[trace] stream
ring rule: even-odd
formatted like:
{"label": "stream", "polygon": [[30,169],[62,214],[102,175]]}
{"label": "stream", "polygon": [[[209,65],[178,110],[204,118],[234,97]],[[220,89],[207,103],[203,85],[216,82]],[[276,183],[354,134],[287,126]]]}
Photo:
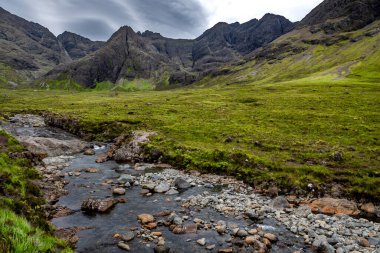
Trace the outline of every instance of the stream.
{"label": "stream", "polygon": [[[279,218],[291,214],[289,210],[276,211],[269,207],[271,200],[267,197],[254,194],[250,188],[242,183],[229,178],[212,175],[187,174],[169,167],[151,164],[119,164],[112,160],[101,163],[96,162],[97,157],[108,150],[109,144],[83,142],[65,131],[44,125],[42,118],[35,116],[15,116],[10,123],[2,126],[21,141],[30,150],[48,153],[49,157],[45,159],[46,163],[38,169],[43,173],[48,172],[45,181],[63,185],[63,193],[49,204],[70,210],[67,214],[54,216],[51,221],[57,228],[78,228],[76,244],[76,252],[126,252],[119,244],[121,240],[119,235],[132,233],[133,239],[124,240],[132,252],[277,252],[282,253],[311,252],[311,243],[306,243],[304,236],[291,232]],[[89,199],[103,200],[108,198],[121,201],[105,212],[86,212],[82,210],[82,203]],[[149,184],[158,185],[162,183],[169,185],[173,195],[147,190]],[[154,216],[153,228],[143,227],[137,216],[141,214],[150,214]],[[174,180],[180,176],[192,185],[180,190],[174,187]],[[113,194],[114,188],[125,188],[125,194]],[[246,216],[246,209],[251,205],[254,214]],[[88,148],[93,149],[93,153],[85,155],[83,151]],[[120,183],[120,177],[126,177],[133,180]],[[248,242],[247,237],[253,237],[257,242]],[[269,240],[268,233],[277,238]],[[266,251],[258,251],[261,247]],[[44,193],[49,196],[49,191]]]}

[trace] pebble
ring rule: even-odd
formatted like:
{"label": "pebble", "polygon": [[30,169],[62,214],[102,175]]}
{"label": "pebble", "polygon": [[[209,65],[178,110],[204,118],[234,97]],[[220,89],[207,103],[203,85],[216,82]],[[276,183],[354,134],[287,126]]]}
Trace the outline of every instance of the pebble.
{"label": "pebble", "polygon": [[202,238],[196,241],[199,245],[204,246],[206,243],[206,239],[204,238]]}

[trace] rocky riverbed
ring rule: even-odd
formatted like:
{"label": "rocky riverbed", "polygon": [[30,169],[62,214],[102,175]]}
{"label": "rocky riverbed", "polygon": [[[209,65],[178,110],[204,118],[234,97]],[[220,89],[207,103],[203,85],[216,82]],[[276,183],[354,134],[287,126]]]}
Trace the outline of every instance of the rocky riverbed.
{"label": "rocky riverbed", "polygon": [[[57,228],[57,235],[76,245],[76,252],[280,252],[380,252],[380,224],[357,216],[364,213],[376,216],[378,208],[369,203],[358,208],[357,204],[347,200],[325,199],[308,200],[294,196],[279,196],[272,198],[258,194],[253,188],[233,178],[215,175],[201,174],[195,171],[185,172],[176,170],[169,165],[157,164],[135,163],[138,159],[138,143],[135,138],[128,146],[118,149],[97,143],[87,143],[63,131],[45,125],[43,118],[31,115],[17,115],[3,127],[17,137],[30,151],[44,159],[37,167],[43,177],[40,184],[48,201],[46,208],[47,214]],[[134,163],[119,164],[112,160],[110,152],[116,154],[119,160],[130,160]],[[140,132],[133,135],[145,142],[151,133],[145,134]],[[127,153],[132,159],[122,156]]]}

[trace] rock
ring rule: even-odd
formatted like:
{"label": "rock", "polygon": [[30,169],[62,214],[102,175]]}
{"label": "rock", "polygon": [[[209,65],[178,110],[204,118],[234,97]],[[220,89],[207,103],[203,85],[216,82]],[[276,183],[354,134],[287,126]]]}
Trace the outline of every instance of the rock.
{"label": "rock", "polygon": [[277,240],[277,239],[276,235],[270,233],[266,233],[265,235],[264,233],[264,238],[266,238],[270,240],[272,242],[276,242]]}
{"label": "rock", "polygon": [[120,235],[120,239],[124,241],[124,242],[128,242],[134,239],[135,235],[133,232],[129,231],[127,233]]}
{"label": "rock", "polygon": [[224,225],[217,225],[215,228],[218,233],[220,234],[224,234],[226,230],[226,226]]}
{"label": "rock", "polygon": [[141,214],[139,215],[138,216],[138,220],[140,220],[142,224],[145,224],[150,223],[155,221],[154,217],[152,215],[148,214]]}
{"label": "rock", "polygon": [[180,177],[178,177],[174,180],[174,184],[177,188],[178,189],[187,189],[191,187],[190,183],[189,183],[184,179]]}
{"label": "rock", "polygon": [[178,225],[182,225],[183,221],[180,217],[176,216],[175,216],[173,220],[173,224]]}
{"label": "rock", "polygon": [[242,237],[246,237],[248,234],[249,233],[245,230],[241,229],[239,229],[237,233],[237,236]]}
{"label": "rock", "polygon": [[159,237],[162,236],[162,232],[152,232],[152,235]]}
{"label": "rock", "polygon": [[363,204],[360,209],[368,214],[375,215],[376,213],[376,209],[373,203],[365,203],[367,204]]}
{"label": "rock", "polygon": [[145,184],[141,186],[143,189],[147,189],[151,191],[153,191],[156,186],[154,183],[149,183],[151,184]]}
{"label": "rock", "polygon": [[124,195],[126,192],[127,191],[123,188],[114,188],[113,190],[113,194],[120,195]]}
{"label": "rock", "polygon": [[123,174],[116,180],[121,184],[123,184],[128,183],[133,184],[135,180],[135,177],[128,174]]}
{"label": "rock", "polygon": [[258,233],[257,229],[252,229],[247,232],[249,233],[247,234],[254,235]]}
{"label": "rock", "polygon": [[82,153],[85,155],[89,155],[87,156],[94,155],[95,155],[95,151],[92,149],[89,148],[87,149]]}
{"label": "rock", "polygon": [[107,161],[108,159],[108,155],[106,153],[102,153],[104,154],[101,154],[97,157],[96,162],[97,163],[103,163]]}
{"label": "rock", "polygon": [[150,230],[152,230],[156,228],[157,228],[157,226],[158,224],[154,222],[149,222],[151,223],[144,224],[144,227]]}
{"label": "rock", "polygon": [[249,245],[253,245],[256,241],[256,237],[252,236],[247,236],[245,239],[245,243],[247,243]]}
{"label": "rock", "polygon": [[161,183],[154,188],[154,191],[157,193],[164,193],[168,191],[169,191],[170,187],[167,183],[161,182],[163,183]]}
{"label": "rock", "polygon": [[98,173],[101,171],[99,169],[95,168],[86,168],[84,171],[88,173]]}
{"label": "rock", "polygon": [[339,214],[354,215],[358,215],[360,212],[357,207],[356,203],[345,199],[322,198],[321,198],[313,201],[309,204],[308,205],[312,210],[314,212],[320,212],[326,214]]}
{"label": "rock", "polygon": [[232,253],[233,252],[233,248],[225,248],[224,249],[220,249],[219,248],[218,253]]}
{"label": "rock", "polygon": [[206,243],[206,239],[204,238],[202,238],[196,241],[199,245],[204,246]]}
{"label": "rock", "polygon": [[295,210],[295,214],[298,216],[306,218],[307,217],[312,213],[310,208],[307,206],[301,206],[299,207]]}
{"label": "rock", "polygon": [[279,196],[275,198],[270,202],[269,206],[270,206],[273,208],[282,210],[281,209],[289,208],[290,206],[288,200],[287,201],[286,197],[282,196]]}
{"label": "rock", "polygon": [[312,248],[315,252],[322,253],[334,253],[335,251],[334,247],[329,244],[326,240],[320,239],[322,240],[317,240],[313,242],[312,247]]}
{"label": "rock", "polygon": [[245,213],[247,217],[253,221],[258,221],[259,219],[259,215],[253,210],[249,210],[251,211],[248,211]]}
{"label": "rock", "polygon": [[105,212],[112,208],[116,204],[121,202],[121,200],[111,198],[103,199],[95,199],[89,198],[83,202],[81,206],[81,210],[91,212]]}
{"label": "rock", "polygon": [[175,234],[185,234],[186,232],[184,227],[182,226],[178,226],[174,227],[174,228],[172,232]]}
{"label": "rock", "polygon": [[185,233],[190,234],[194,234],[196,233],[198,228],[197,224],[186,224],[184,227]]}
{"label": "rock", "polygon": [[123,242],[119,242],[118,245],[119,248],[126,251],[130,251],[130,249],[129,245]]}
{"label": "rock", "polygon": [[157,166],[154,164],[140,163],[136,163],[134,169],[137,171],[144,171],[146,170],[155,168]]}
{"label": "rock", "polygon": [[362,237],[359,237],[358,240],[358,244],[363,247],[369,247],[371,246],[368,240]]}
{"label": "rock", "polygon": [[169,195],[175,195],[180,193],[177,191],[177,190],[171,189],[164,194]]}
{"label": "rock", "polygon": [[147,189],[141,189],[140,194],[145,195],[151,192]]}
{"label": "rock", "polygon": [[164,245],[159,245],[155,247],[154,250],[155,253],[168,253],[170,252],[170,248]]}
{"label": "rock", "polygon": [[216,246],[217,245],[214,244],[206,246],[206,249],[209,250],[213,250]]}

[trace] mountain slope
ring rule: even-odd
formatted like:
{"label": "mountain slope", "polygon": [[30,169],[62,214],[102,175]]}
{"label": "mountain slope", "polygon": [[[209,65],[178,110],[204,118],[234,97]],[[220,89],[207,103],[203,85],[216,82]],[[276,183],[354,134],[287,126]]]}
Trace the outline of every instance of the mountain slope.
{"label": "mountain slope", "polygon": [[139,78],[150,79],[161,88],[171,85],[183,85],[191,83],[197,80],[203,75],[211,72],[217,68],[228,63],[240,61],[246,55],[255,49],[268,43],[290,30],[294,27],[293,23],[281,16],[267,14],[260,20],[253,20],[243,24],[236,23],[232,24],[220,23],[208,30],[201,36],[194,40],[170,39],[149,31],[142,33],[135,33],[130,27],[124,27],[114,34],[104,46],[93,54],[77,61],[64,66],[60,66],[48,73],[47,79],[69,79],[91,88],[98,82],[108,81],[114,83],[126,79],[130,80]]}
{"label": "mountain slope", "polygon": [[71,59],[75,60],[83,57],[90,53],[94,52],[104,45],[105,43],[101,41],[92,41],[89,39],[81,36],[77,34],[65,31],[65,32],[57,36],[57,38],[65,49],[71,58]]}
{"label": "mountain slope", "polygon": [[70,58],[66,55],[65,51],[55,36],[46,28],[36,23],[30,22],[8,12],[0,7],[0,62],[6,66],[22,72],[24,74],[30,77],[38,76],[46,72],[53,67],[61,63],[66,63],[70,61]]}

